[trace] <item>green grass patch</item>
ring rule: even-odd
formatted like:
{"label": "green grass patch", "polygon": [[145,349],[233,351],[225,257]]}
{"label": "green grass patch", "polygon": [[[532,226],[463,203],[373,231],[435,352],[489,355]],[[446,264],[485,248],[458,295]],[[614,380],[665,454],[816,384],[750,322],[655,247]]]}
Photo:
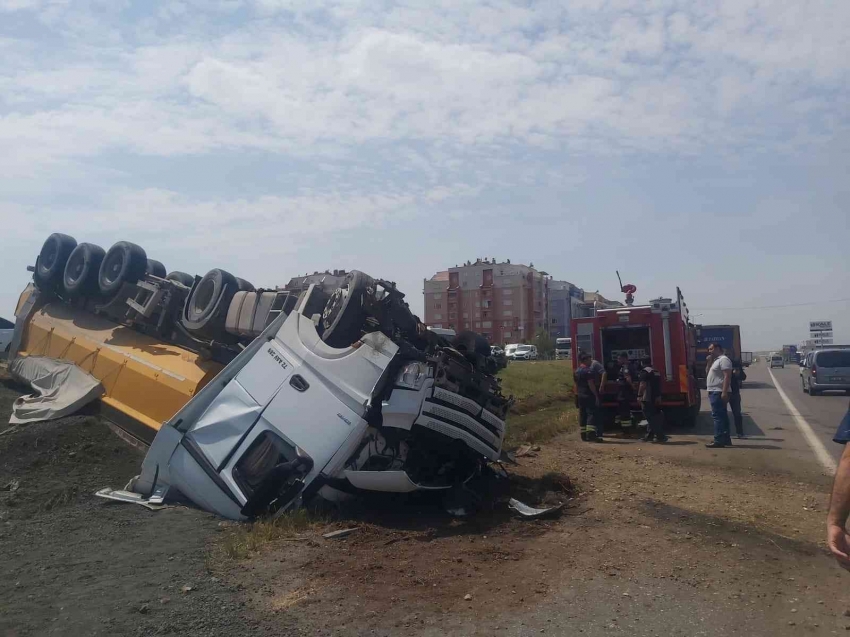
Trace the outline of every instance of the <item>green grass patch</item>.
{"label": "green grass patch", "polygon": [[251,523],[239,524],[228,528],[218,545],[223,555],[229,559],[243,559],[258,552],[271,543],[288,539],[292,539],[302,534],[316,531],[319,527],[327,524],[328,519],[316,512],[305,509],[298,509],[286,513],[276,518],[261,519]]}
{"label": "green grass patch", "polygon": [[505,444],[507,448],[526,443],[538,443],[575,428],[578,421],[574,401],[573,367],[570,361],[524,361],[512,363],[499,374],[502,379],[502,390],[505,395],[514,395],[516,402],[508,417]]}

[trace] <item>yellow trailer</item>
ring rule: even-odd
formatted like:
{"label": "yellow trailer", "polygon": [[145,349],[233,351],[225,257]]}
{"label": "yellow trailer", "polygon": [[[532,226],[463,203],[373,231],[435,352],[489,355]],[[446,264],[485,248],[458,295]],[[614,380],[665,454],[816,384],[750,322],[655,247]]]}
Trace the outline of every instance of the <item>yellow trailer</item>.
{"label": "yellow trailer", "polygon": [[[167,343],[77,307],[54,301],[32,311],[24,324],[16,356],[43,356],[72,362],[101,382],[105,392],[101,400],[108,418],[145,442],[150,442],[163,423],[168,420],[224,367],[221,363],[204,358],[199,354],[174,344]],[[32,289],[28,288],[21,297],[17,312],[22,310]]]}

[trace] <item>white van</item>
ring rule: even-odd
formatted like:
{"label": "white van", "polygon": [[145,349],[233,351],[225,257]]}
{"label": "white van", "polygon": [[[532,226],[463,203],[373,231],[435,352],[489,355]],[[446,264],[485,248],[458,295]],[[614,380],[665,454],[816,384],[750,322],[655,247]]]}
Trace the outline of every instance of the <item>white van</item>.
{"label": "white van", "polygon": [[513,360],[536,360],[538,356],[537,346],[533,345],[518,345],[513,354]]}
{"label": "white van", "polygon": [[517,344],[508,344],[505,348],[505,354],[508,359],[513,359],[515,351],[519,345]]}
{"label": "white van", "polygon": [[784,368],[784,359],[782,355],[778,353],[773,353],[770,357],[770,368],[778,367],[780,368]]}

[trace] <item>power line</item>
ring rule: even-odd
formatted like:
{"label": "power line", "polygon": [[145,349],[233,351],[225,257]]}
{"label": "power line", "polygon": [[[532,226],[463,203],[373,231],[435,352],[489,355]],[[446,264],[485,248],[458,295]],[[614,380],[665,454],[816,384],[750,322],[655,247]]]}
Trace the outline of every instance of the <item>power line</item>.
{"label": "power line", "polygon": [[751,310],[774,309],[811,306],[836,303],[850,302],[850,298],[845,298],[841,299],[837,299],[821,301],[817,301],[789,304],[761,306],[731,307],[693,308],[692,311],[738,311]]}

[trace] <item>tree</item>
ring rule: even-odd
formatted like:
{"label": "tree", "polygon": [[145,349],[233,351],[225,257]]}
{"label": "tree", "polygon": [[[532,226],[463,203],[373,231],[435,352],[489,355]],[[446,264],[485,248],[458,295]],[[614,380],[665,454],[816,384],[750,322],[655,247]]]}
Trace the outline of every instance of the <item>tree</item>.
{"label": "tree", "polygon": [[555,341],[549,334],[545,328],[540,328],[535,335],[534,343],[538,350],[538,354],[544,356],[554,355]]}

